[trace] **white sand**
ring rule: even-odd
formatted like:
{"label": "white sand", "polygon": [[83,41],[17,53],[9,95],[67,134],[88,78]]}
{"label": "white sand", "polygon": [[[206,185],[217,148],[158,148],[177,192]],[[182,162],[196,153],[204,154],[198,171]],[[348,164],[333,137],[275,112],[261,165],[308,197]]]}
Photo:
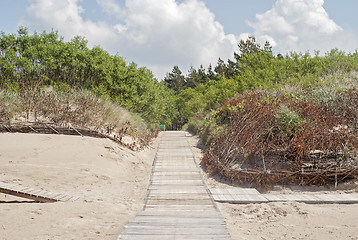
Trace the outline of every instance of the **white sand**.
{"label": "white sand", "polygon": [[84,201],[70,203],[66,202],[48,203],[34,203],[23,198],[18,198],[0,193],[0,239],[116,239],[122,228],[142,207],[150,176],[152,163],[154,159],[157,144],[155,141],[152,148],[139,152],[133,152],[120,146],[109,140],[75,136],[26,134],[17,134],[0,134],[0,181],[16,183],[27,186],[81,197]]}
{"label": "white sand", "polygon": [[[262,239],[270,240],[283,239],[309,239],[316,240],[320,239],[325,240],[332,239],[358,239],[358,204],[346,205],[339,205],[335,204],[325,205],[319,204],[315,205],[293,202],[285,203],[246,204],[245,205],[222,203],[216,203],[227,223],[232,239],[236,240],[247,239],[251,240]],[[219,182],[212,178],[202,171],[205,180],[209,188],[230,188],[234,186],[229,183]],[[192,145],[198,164],[202,155],[202,151],[198,146],[199,139],[195,136],[191,136],[189,141]],[[275,193],[283,194],[291,191],[286,189],[278,191]]]}

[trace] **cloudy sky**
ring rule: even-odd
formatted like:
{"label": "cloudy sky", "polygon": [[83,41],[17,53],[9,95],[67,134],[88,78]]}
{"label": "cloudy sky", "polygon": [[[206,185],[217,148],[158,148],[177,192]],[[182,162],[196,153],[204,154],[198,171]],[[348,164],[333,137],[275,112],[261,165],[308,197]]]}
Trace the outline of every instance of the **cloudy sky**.
{"label": "cloudy sky", "polygon": [[319,50],[323,53],[333,48],[338,48],[347,52],[352,52],[358,49],[358,0],[219,0],[37,0],[1,0],[0,31],[7,33],[15,33],[20,25],[28,27],[32,31],[38,32],[56,30],[68,40],[77,35],[84,36],[88,41],[90,47],[98,45],[112,54],[118,54],[122,56],[129,62],[134,62],[141,66],[145,66],[152,70],[159,80],[177,64],[185,74],[190,66],[198,67],[201,63],[205,68],[211,63],[215,65],[219,57],[225,60],[232,58],[240,39],[244,39],[249,35],[254,35],[263,44],[267,39],[274,48],[275,53],[280,53],[284,54],[292,51],[302,52]]}

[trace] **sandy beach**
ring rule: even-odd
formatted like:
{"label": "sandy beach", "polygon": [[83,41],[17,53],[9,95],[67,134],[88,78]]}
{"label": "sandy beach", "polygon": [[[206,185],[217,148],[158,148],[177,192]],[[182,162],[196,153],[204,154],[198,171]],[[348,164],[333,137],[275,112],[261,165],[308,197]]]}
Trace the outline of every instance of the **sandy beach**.
{"label": "sandy beach", "polygon": [[116,239],[124,225],[142,208],[151,172],[151,167],[155,154],[157,142],[152,143],[152,147],[140,152],[134,152],[121,147],[110,140],[76,136],[29,134],[0,134],[0,181],[20,184],[31,187],[81,197],[82,201],[72,202],[42,203],[35,203],[29,200],[14,197],[0,193],[0,239],[9,240],[22,239]]}
{"label": "sandy beach", "polygon": [[[21,198],[0,194],[0,239],[109,239],[116,239],[123,227],[142,207],[151,172],[151,166],[155,155],[158,139],[154,141],[152,147],[140,152],[133,152],[118,145],[109,140],[75,136],[28,134],[0,134],[0,181],[15,183],[36,188],[82,197],[80,202],[37,203]],[[358,205],[314,205],[292,202],[286,203],[273,203],[240,205],[221,203],[217,203],[226,221],[233,239],[358,239]],[[204,177],[209,187],[234,187],[226,183],[217,181],[203,172]],[[188,140],[192,145],[198,163],[203,151],[197,147],[199,138],[191,136]]]}

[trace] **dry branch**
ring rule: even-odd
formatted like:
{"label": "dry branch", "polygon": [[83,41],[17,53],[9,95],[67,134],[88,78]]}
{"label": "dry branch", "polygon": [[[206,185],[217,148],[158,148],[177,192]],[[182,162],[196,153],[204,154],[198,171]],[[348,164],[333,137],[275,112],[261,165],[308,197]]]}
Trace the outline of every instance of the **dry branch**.
{"label": "dry branch", "polygon": [[[285,184],[316,185],[337,184],[341,182],[358,178],[358,132],[356,128],[356,119],[350,117],[346,118],[310,101],[306,96],[301,98],[288,96],[280,92],[271,95],[265,92],[252,92],[243,94],[227,103],[223,106],[232,106],[219,109],[213,118],[226,123],[228,129],[205,152],[202,164],[207,167],[210,174],[217,174],[228,180],[240,183],[249,183],[258,187],[268,188],[276,184]],[[350,95],[358,98],[358,91],[352,91]],[[236,112],[228,109],[234,109],[236,105],[241,105]],[[353,112],[351,105],[349,111]],[[340,109],[340,113],[345,110]]]}

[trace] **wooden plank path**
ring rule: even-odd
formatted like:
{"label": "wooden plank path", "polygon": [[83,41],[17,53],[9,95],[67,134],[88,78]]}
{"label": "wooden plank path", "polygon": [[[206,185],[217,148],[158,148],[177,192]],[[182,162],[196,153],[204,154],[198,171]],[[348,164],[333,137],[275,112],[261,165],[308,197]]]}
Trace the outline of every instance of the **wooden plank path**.
{"label": "wooden plank path", "polygon": [[358,203],[358,193],[341,193],[343,194],[335,193],[310,193],[278,194],[260,194],[256,189],[248,188],[247,189],[243,188],[227,189],[214,188],[209,190],[210,191],[215,201],[220,202],[232,203],[239,204],[262,203],[273,202],[283,202],[292,201],[301,202],[309,204],[353,204]]}
{"label": "wooden plank path", "polygon": [[30,199],[36,201],[45,203],[52,202],[56,202],[61,201],[66,202],[71,201],[75,201],[79,200],[79,197],[76,197],[64,194],[50,192],[45,190],[36,189],[17,184],[11,183],[0,182],[0,193],[2,193],[19,197],[24,198]]}
{"label": "wooden plank path", "polygon": [[231,239],[231,238],[223,218],[210,194],[208,189],[203,181],[200,171],[196,163],[189,144],[184,132],[173,132],[167,131],[162,136],[153,165],[151,180],[147,193],[143,210],[137,214],[135,218],[128,223],[118,238],[126,240],[133,239],[139,240],[172,239],[184,239],[188,240],[205,239],[209,240],[220,239]]}

